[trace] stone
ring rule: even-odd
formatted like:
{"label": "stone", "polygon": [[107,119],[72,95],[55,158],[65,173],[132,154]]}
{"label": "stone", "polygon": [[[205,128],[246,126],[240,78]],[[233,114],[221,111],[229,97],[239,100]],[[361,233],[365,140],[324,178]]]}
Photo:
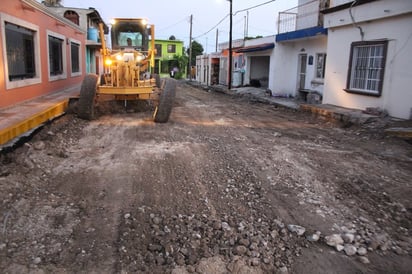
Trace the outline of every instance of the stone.
{"label": "stone", "polygon": [[277,270],[277,272],[275,273],[282,274],[287,274],[288,272],[288,268],[285,266],[281,267]]}
{"label": "stone", "polygon": [[338,245],[342,245],[344,242],[342,238],[339,234],[333,234],[325,237],[326,243],[327,245],[336,247]]}
{"label": "stone", "polygon": [[196,271],[198,273],[226,273],[226,264],[220,257],[216,256],[209,258],[205,259],[201,259],[197,266]]}
{"label": "stone", "polygon": [[336,250],[339,252],[343,250],[344,250],[344,246],[340,244],[339,244],[335,246]]}
{"label": "stone", "polygon": [[36,257],[33,261],[33,263],[37,265],[38,264],[40,264],[42,260],[41,259],[40,257]]}
{"label": "stone", "polygon": [[365,256],[367,253],[367,249],[364,247],[359,247],[357,251],[357,254],[361,256]]}
{"label": "stone", "polygon": [[227,222],[222,222],[221,225],[222,230],[229,231],[231,230],[231,228]]}
{"label": "stone", "polygon": [[239,246],[236,246],[234,250],[235,252],[235,254],[239,255],[243,255],[247,252],[247,248],[246,247],[242,245],[237,245]]}
{"label": "stone", "polygon": [[360,262],[364,264],[369,264],[370,262],[368,258],[364,256],[360,256],[359,259]]}
{"label": "stone", "polygon": [[44,150],[46,146],[46,144],[42,141],[38,141],[33,144],[33,148],[36,150]]}
{"label": "stone", "polygon": [[299,236],[303,235],[305,233],[306,229],[303,227],[302,226],[289,224],[287,227],[290,232],[295,233]]}
{"label": "stone", "polygon": [[306,239],[311,242],[316,242],[320,239],[320,235],[321,233],[322,232],[318,231],[315,233],[307,236]]}
{"label": "stone", "polygon": [[258,258],[252,258],[251,261],[250,260],[252,266],[258,266],[260,263],[260,259]]}
{"label": "stone", "polygon": [[247,239],[240,239],[239,242],[240,245],[245,245],[243,246],[248,247],[250,245],[250,241]]}
{"label": "stone", "polygon": [[163,220],[159,217],[153,217],[152,220],[154,224],[159,225],[162,221]]}
{"label": "stone", "polygon": [[355,237],[355,235],[351,233],[346,233],[342,235],[342,238],[345,243],[352,243],[354,241]]}
{"label": "stone", "polygon": [[186,268],[182,266],[179,266],[175,268],[171,271],[171,274],[189,274],[189,273],[186,269]]}
{"label": "stone", "polygon": [[348,244],[347,243],[344,247],[344,252],[345,250],[346,255],[351,256],[355,255],[357,251],[357,248],[355,246]]}

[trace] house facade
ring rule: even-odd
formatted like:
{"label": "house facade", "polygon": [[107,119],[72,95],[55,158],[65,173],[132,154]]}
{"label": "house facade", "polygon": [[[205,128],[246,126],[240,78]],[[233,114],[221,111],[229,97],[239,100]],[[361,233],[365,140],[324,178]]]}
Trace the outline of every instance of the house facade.
{"label": "house facade", "polygon": [[390,116],[406,119],[412,119],[412,27],[412,1],[393,0],[365,1],[354,1],[336,0],[331,2],[330,8],[324,11],[324,25],[328,30],[328,39],[326,69],[323,103],[362,110],[371,107],[387,111]]}
{"label": "house facade", "polygon": [[233,73],[233,86],[250,85],[265,88],[267,88],[274,85],[273,78],[269,76],[274,74],[274,58],[275,36],[268,36],[266,37],[245,40],[243,47],[236,50],[236,53],[241,54],[242,58],[236,60],[234,65],[235,69]]}
{"label": "house facade", "polygon": [[299,0],[298,6],[279,13],[278,20],[278,33],[276,36],[276,48],[274,52],[274,67],[272,76],[274,78],[269,87],[274,95],[289,97],[300,97],[304,99],[308,93],[316,92],[320,95],[323,94],[325,74],[325,68],[327,53],[327,31],[323,26],[323,16],[321,11],[330,4],[328,0]]}
{"label": "house facade", "polygon": [[[101,54],[101,43],[99,33],[99,23],[103,23],[103,29],[105,34],[108,34],[108,26],[104,22],[99,13],[96,9],[92,8],[84,9],[83,8],[67,7],[61,6],[59,3],[54,5],[48,5],[48,7],[54,12],[78,25],[81,29],[87,33],[87,37],[85,45],[86,51],[85,57],[86,69],[86,73],[91,73],[99,75],[103,73],[103,58]],[[47,0],[43,3],[47,6]]]}
{"label": "house facade", "polygon": [[[196,80],[201,83],[207,85],[228,85],[229,73],[229,42],[225,42],[218,45],[218,52],[196,56]],[[242,78],[240,73],[244,73],[243,69],[245,64],[243,57],[243,53],[239,53],[236,51],[244,46],[244,39],[237,39],[232,41],[232,73],[237,72],[232,75],[232,85],[234,82],[234,86],[238,86],[242,85]]]}
{"label": "house facade", "polygon": [[0,108],[8,107],[52,92],[79,89],[86,70],[84,63],[86,34],[79,26],[51,11],[43,5],[33,0],[3,0],[0,9],[0,22],[1,26],[0,33]]}
{"label": "house facade", "polygon": [[[155,45],[156,51],[155,60],[154,73],[162,75],[169,75],[173,69],[179,68],[179,64],[177,59],[175,57],[184,55],[183,48],[183,41],[175,40],[167,40],[155,39]],[[185,75],[186,73],[186,68],[184,68],[184,71],[179,71]],[[175,74],[178,71],[174,71]]]}

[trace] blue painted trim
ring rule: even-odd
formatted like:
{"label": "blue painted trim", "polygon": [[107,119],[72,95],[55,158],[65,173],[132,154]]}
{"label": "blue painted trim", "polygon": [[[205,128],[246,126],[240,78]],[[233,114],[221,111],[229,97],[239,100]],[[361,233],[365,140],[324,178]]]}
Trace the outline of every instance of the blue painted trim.
{"label": "blue painted trim", "polygon": [[319,35],[327,35],[327,29],[326,29],[321,26],[315,26],[317,27],[313,27],[305,29],[298,30],[290,32],[283,33],[276,35],[276,42],[279,42],[293,40],[311,37]]}

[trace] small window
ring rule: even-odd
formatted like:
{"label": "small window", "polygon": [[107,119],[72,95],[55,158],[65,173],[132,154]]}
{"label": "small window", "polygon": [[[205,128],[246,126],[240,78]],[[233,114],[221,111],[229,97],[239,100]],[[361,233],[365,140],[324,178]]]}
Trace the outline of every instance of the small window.
{"label": "small window", "polygon": [[77,12],[71,10],[67,10],[64,14],[64,17],[73,22],[74,24],[79,25],[79,16]]}
{"label": "small window", "polygon": [[35,56],[34,39],[35,32],[34,31],[11,23],[5,22],[6,50],[7,54],[8,76],[8,81],[16,81],[25,79],[34,78],[36,75]]}
{"label": "small window", "polygon": [[167,52],[170,53],[176,53],[176,45],[170,44],[168,44],[167,47]]}
{"label": "small window", "polygon": [[156,54],[155,56],[157,57],[161,57],[162,55],[162,45],[160,44],[155,44]]}
{"label": "small window", "polygon": [[72,74],[76,74],[80,73],[80,45],[77,43],[71,42],[71,70]]}
{"label": "small window", "polygon": [[327,53],[319,53],[317,54],[316,55],[316,73],[315,78],[320,79],[324,79],[325,75],[326,54]]}
{"label": "small window", "polygon": [[376,96],[380,96],[382,91],[383,82],[385,65],[387,48],[387,41],[370,41],[368,42],[356,42],[352,43],[351,48],[347,86],[346,92],[350,92]]}

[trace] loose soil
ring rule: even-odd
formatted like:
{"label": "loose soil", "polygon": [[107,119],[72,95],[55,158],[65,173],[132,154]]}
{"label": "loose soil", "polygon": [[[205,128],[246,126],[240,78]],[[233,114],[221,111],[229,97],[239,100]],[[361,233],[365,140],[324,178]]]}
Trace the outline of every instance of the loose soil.
{"label": "loose soil", "polygon": [[[406,141],[384,135],[383,128],[393,123],[388,119],[358,126],[343,126],[306,113],[263,104],[226,94],[207,92],[180,82],[169,123],[161,124],[152,123],[152,106],[144,104],[131,104],[127,106],[106,102],[100,104],[96,121],[79,120],[74,113],[70,113],[45,126],[23,145],[0,156],[0,273],[410,273],[412,266],[411,253],[412,179],[412,145]],[[334,234],[354,236],[342,244],[343,251],[327,244],[327,236]],[[345,248],[350,245],[367,253],[348,256]]]}

